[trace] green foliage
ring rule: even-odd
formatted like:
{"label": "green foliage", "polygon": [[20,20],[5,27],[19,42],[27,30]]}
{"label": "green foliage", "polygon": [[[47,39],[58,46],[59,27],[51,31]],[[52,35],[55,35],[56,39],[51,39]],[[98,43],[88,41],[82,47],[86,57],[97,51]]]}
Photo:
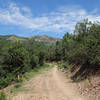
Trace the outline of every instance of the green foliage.
{"label": "green foliage", "polygon": [[[23,81],[22,78],[23,74],[31,70],[31,69],[35,69],[35,68],[43,65],[44,64],[45,56],[46,52],[44,48],[45,48],[45,45],[41,43],[37,42],[36,42],[33,40],[25,42],[20,41],[12,42],[7,42],[3,40],[1,40],[0,43],[0,48],[1,46],[0,51],[0,88],[1,88],[5,87],[9,85],[13,82],[19,82]],[[19,79],[18,77],[19,75]]]}
{"label": "green foliage", "polygon": [[0,100],[7,100],[5,93],[3,91],[1,92],[0,93]]}
{"label": "green foliage", "polygon": [[[61,41],[57,41],[56,44],[52,44],[52,45],[44,43],[45,42],[37,42],[33,39],[27,39],[24,41],[20,41],[14,42],[5,40],[6,37],[1,38],[0,41],[0,88],[6,87],[7,86],[13,82],[20,82],[22,81],[21,77],[19,80],[18,77],[18,76],[22,77],[23,75],[33,69],[37,72],[37,68],[41,68],[39,67],[45,64],[43,63],[46,61],[64,61],[64,63],[60,65],[64,67],[66,66],[69,67],[68,65],[72,63],[81,65],[80,69],[78,73],[85,73],[87,69],[88,70],[91,72],[95,73],[99,69],[100,63],[100,25],[97,23],[93,23],[89,21],[87,19],[82,22],[80,22],[76,24],[74,33],[70,34],[71,33],[66,33]],[[77,75],[78,74],[74,75],[77,76]]]}
{"label": "green foliage", "polygon": [[82,64],[95,65],[99,65],[100,63],[100,38],[96,38],[99,37],[100,27],[100,26],[96,24],[92,24],[91,22],[88,22],[88,20],[83,21],[85,22],[77,23],[75,29],[75,34],[68,34],[68,33],[63,37],[62,44],[64,59],[65,60],[67,60],[72,63],[78,63]]}
{"label": "green foliage", "polygon": [[24,48],[22,43],[18,42],[16,42],[9,44],[9,46],[7,47],[7,51],[4,55],[4,57],[3,62],[4,60],[3,65],[5,66],[5,70],[9,72],[9,73],[13,73],[12,72],[16,74],[17,76],[17,74],[26,72],[29,68],[27,67],[30,65],[29,52]]}
{"label": "green foliage", "polygon": [[11,73],[12,74],[6,74],[6,77],[1,77],[0,82],[0,89],[2,89],[2,88],[7,86],[11,84],[12,80],[13,82],[14,80],[15,75]]}
{"label": "green foliage", "polygon": [[22,89],[22,84],[18,83],[19,84],[14,85],[13,89],[12,87],[10,91],[12,93],[16,93],[18,91],[23,91],[25,89]]}
{"label": "green foliage", "polygon": [[31,56],[31,62],[30,60],[31,67],[32,69],[36,67],[39,63],[39,59],[38,56],[34,55]]}
{"label": "green foliage", "polygon": [[60,61],[62,57],[62,51],[61,44],[62,46],[61,42],[57,41],[56,44],[55,53],[54,57],[55,55],[55,60],[58,61]]}
{"label": "green foliage", "polygon": [[15,82],[19,83],[23,82],[23,78],[17,79],[19,78],[15,78]]}
{"label": "green foliage", "polygon": [[45,53],[41,51],[39,54],[39,63],[41,67],[44,63]]}
{"label": "green foliage", "polygon": [[47,49],[46,58],[47,61],[55,61],[55,50],[56,46],[55,45],[51,45],[53,46],[49,46]]}
{"label": "green foliage", "polygon": [[49,64],[45,64],[42,66],[35,67],[32,71],[31,69],[30,72],[26,72],[23,76],[24,81],[25,80],[28,80],[36,75],[41,73],[42,71],[50,68],[51,66]]}
{"label": "green foliage", "polygon": [[15,86],[11,88],[10,92],[12,93],[16,93],[20,91],[20,92],[23,91],[25,92],[26,91],[27,93],[28,89],[23,87],[23,85],[25,81],[26,80],[30,80],[28,79],[32,78],[38,74],[43,74],[41,73],[45,70],[49,70],[49,68],[53,67],[48,64],[43,64],[45,65],[36,67],[28,72],[25,73],[22,78],[24,81],[21,83],[17,83],[14,85]]}
{"label": "green foliage", "polygon": [[13,87],[15,88],[19,88],[23,85],[20,84],[17,84]]}
{"label": "green foliage", "polygon": [[67,70],[71,69],[70,68],[70,66],[68,62],[58,62],[57,65],[59,69],[65,68]]}
{"label": "green foliage", "polygon": [[[75,30],[73,34],[68,33],[67,32],[64,36],[61,42],[56,44],[56,48],[54,53],[55,59],[56,61],[61,60],[65,61],[66,63],[68,60],[69,64],[75,63],[73,64],[77,64],[82,66],[80,68],[75,75],[76,78],[79,75],[83,76],[82,75],[84,74],[85,79],[87,76],[85,75],[88,75],[92,73],[93,74],[97,73],[95,72],[99,70],[100,70],[99,65],[100,67],[100,24],[96,23],[97,22],[93,23],[91,22],[86,19],[82,22],[77,23],[75,27]],[[66,66],[62,64],[61,64],[60,66]]]}

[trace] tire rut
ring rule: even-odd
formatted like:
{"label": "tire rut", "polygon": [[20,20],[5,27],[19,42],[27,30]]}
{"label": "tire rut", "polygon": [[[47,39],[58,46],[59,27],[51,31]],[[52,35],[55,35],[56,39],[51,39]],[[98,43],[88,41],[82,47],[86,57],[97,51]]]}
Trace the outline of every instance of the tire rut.
{"label": "tire rut", "polygon": [[24,93],[21,92],[17,94],[17,95],[13,97],[13,100],[87,100],[80,97],[77,91],[77,87],[75,87],[74,83],[69,82],[69,80],[65,79],[57,69],[56,65],[55,67],[48,71],[43,74],[40,75],[32,79],[25,84],[24,88],[27,88],[29,91],[26,93],[22,92]]}

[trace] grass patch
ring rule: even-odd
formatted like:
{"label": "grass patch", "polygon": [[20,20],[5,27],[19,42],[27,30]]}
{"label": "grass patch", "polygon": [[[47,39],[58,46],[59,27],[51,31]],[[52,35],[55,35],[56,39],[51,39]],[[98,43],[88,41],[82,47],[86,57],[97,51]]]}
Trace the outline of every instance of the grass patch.
{"label": "grass patch", "polygon": [[20,91],[26,91],[23,87],[22,85],[24,84],[20,83],[15,85],[14,86],[10,91],[10,93],[14,93],[14,94]]}
{"label": "grass patch", "polygon": [[19,84],[17,84],[13,87],[15,88],[16,88],[16,89],[21,87],[23,85]]}
{"label": "grass patch", "polygon": [[2,91],[0,93],[0,100],[7,100],[6,94]]}
{"label": "grass patch", "polygon": [[32,78],[38,74],[42,74],[43,72],[44,71],[49,70],[52,66],[48,64],[43,64],[45,65],[41,66],[35,68],[29,72],[25,73],[23,76],[23,80],[30,80],[28,79]]}
{"label": "grass patch", "polygon": [[14,86],[10,91],[11,93],[15,93],[15,92],[19,91],[22,86],[22,84],[18,84],[14,85]]}
{"label": "grass patch", "polygon": [[71,67],[68,62],[59,62],[57,63],[58,69],[58,70],[63,71],[61,72],[65,72],[63,73],[67,76],[65,77],[70,77],[71,75]]}
{"label": "grass patch", "polygon": [[64,68],[68,70],[69,68],[70,70],[70,66],[68,62],[59,62],[57,63],[58,69],[60,69]]}

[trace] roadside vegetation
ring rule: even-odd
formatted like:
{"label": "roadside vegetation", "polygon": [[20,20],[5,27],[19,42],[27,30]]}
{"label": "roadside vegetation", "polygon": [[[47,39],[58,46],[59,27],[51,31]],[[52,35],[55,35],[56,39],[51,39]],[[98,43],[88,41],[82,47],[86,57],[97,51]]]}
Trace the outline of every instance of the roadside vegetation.
{"label": "roadside vegetation", "polygon": [[4,92],[2,92],[4,91],[0,92],[0,100],[8,100]]}
{"label": "roadside vegetation", "polygon": [[44,64],[44,62],[53,62],[51,61],[59,62],[59,61],[64,63],[63,65],[64,67],[70,65],[70,68],[72,72],[76,70],[77,69],[80,69],[73,75],[72,79],[75,80],[79,75],[82,80],[87,78],[88,76],[93,75],[97,75],[95,74],[99,71],[100,61],[100,26],[99,22],[92,23],[86,19],[82,22],[78,22],[75,27],[75,29],[73,33],[68,33],[68,32],[64,35],[62,40],[56,42],[56,44],[50,45],[43,42],[38,42],[33,39],[31,39],[27,41],[13,41],[13,42],[5,40],[6,39],[1,38],[0,41],[0,88],[3,88],[9,85],[13,82],[18,82],[25,73],[30,71],[31,70],[38,68]]}
{"label": "roadside vegetation", "polygon": [[[75,27],[75,29],[73,33],[66,33],[63,38],[62,41],[57,42],[55,48],[50,48],[52,52],[50,53],[51,57],[49,56],[50,57],[49,60],[53,61],[53,60],[58,62],[59,61],[65,63],[63,64],[67,63],[70,65],[71,71],[72,72],[76,71],[76,72],[72,77],[72,79],[78,81],[77,79],[82,80],[86,79],[87,78],[92,75],[97,75],[100,69],[100,23],[98,22],[93,23],[91,22],[86,19],[82,22],[78,22]],[[80,75],[80,79],[78,78]],[[69,66],[67,64],[65,65]]]}
{"label": "roadside vegetation", "polygon": [[46,57],[45,45],[41,44],[43,43],[36,42],[33,40],[31,40],[27,42],[18,41],[14,42],[9,42],[3,39],[1,39],[0,42],[0,89],[1,89],[11,84],[12,83],[23,81],[22,80],[23,75],[27,72],[31,72],[29,71],[34,70],[36,71],[37,68],[39,68],[44,65],[45,55]]}
{"label": "roadside vegetation", "polygon": [[[71,72],[75,72],[73,76],[71,78],[75,81],[80,81],[88,78],[89,76],[94,75],[98,75],[98,74],[100,70],[100,23],[98,22],[94,22],[96,23],[91,22],[86,19],[82,22],[78,22],[75,27],[75,29],[73,33],[68,33],[68,32],[64,35],[62,40],[56,42],[56,44],[48,44],[44,42],[40,42],[36,41],[33,39],[31,39],[27,41],[8,41],[2,38],[0,40],[0,89],[2,89],[13,83],[21,82],[34,76],[36,74],[41,72],[38,70],[41,70],[48,67],[48,65],[44,63],[47,62],[57,62],[58,68],[64,68],[64,70],[70,70]],[[6,100],[6,97],[1,95],[5,95],[1,91],[0,95],[0,100]],[[12,92],[21,87],[21,84],[17,84],[12,91]],[[5,98],[1,99],[3,96]]]}
{"label": "roadside vegetation", "polygon": [[20,91],[20,92],[23,91],[29,91],[24,89],[26,88],[23,88],[25,82],[26,82],[32,78],[34,78],[36,75],[41,74],[45,71],[49,70],[52,66],[48,64],[45,64],[42,66],[37,67],[32,70],[30,70],[30,71],[25,73],[21,79],[23,81],[13,84],[15,85],[11,88],[10,93],[14,94]]}

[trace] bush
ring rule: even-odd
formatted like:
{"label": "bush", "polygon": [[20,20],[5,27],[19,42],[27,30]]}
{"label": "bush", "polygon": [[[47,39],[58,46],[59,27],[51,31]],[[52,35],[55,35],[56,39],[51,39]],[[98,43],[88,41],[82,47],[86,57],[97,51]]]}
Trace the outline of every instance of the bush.
{"label": "bush", "polygon": [[11,79],[7,78],[3,78],[1,79],[0,80],[0,89],[4,88],[5,87],[6,87],[11,84]]}
{"label": "bush", "polygon": [[17,84],[13,87],[15,88],[19,88],[23,85],[20,84]]}
{"label": "bush", "polygon": [[7,98],[4,92],[2,92],[4,91],[0,92],[0,100],[7,100]]}
{"label": "bush", "polygon": [[30,68],[29,67],[30,63],[29,52],[24,48],[22,43],[18,42],[14,42],[16,43],[11,43],[7,48],[7,50],[5,54],[4,53],[3,65],[7,67],[4,68],[6,72],[7,71],[9,73],[15,73],[17,75],[21,73],[23,73],[29,70]]}
{"label": "bush", "polygon": [[41,67],[44,63],[45,53],[41,51],[39,54],[39,63]]}
{"label": "bush", "polygon": [[[83,20],[85,21],[76,24],[74,34],[66,33],[63,38],[61,42],[62,45],[61,46],[58,44],[60,49],[58,50],[57,48],[57,54],[63,53],[61,54],[63,55],[58,57],[62,57],[61,61],[62,60],[66,62],[67,62],[68,60],[69,64],[80,65],[79,70],[76,72],[75,77],[79,76],[78,75],[82,76],[83,74],[85,77],[85,78],[89,75],[93,74],[97,74],[95,73],[100,70],[100,24],[96,23],[93,23],[87,20]],[[60,66],[64,66],[67,64],[63,64]],[[72,68],[76,69],[76,65],[75,67]]]}
{"label": "bush", "polygon": [[39,60],[38,56],[34,55],[31,56],[31,62],[30,60],[31,67],[32,69],[38,66]]}

